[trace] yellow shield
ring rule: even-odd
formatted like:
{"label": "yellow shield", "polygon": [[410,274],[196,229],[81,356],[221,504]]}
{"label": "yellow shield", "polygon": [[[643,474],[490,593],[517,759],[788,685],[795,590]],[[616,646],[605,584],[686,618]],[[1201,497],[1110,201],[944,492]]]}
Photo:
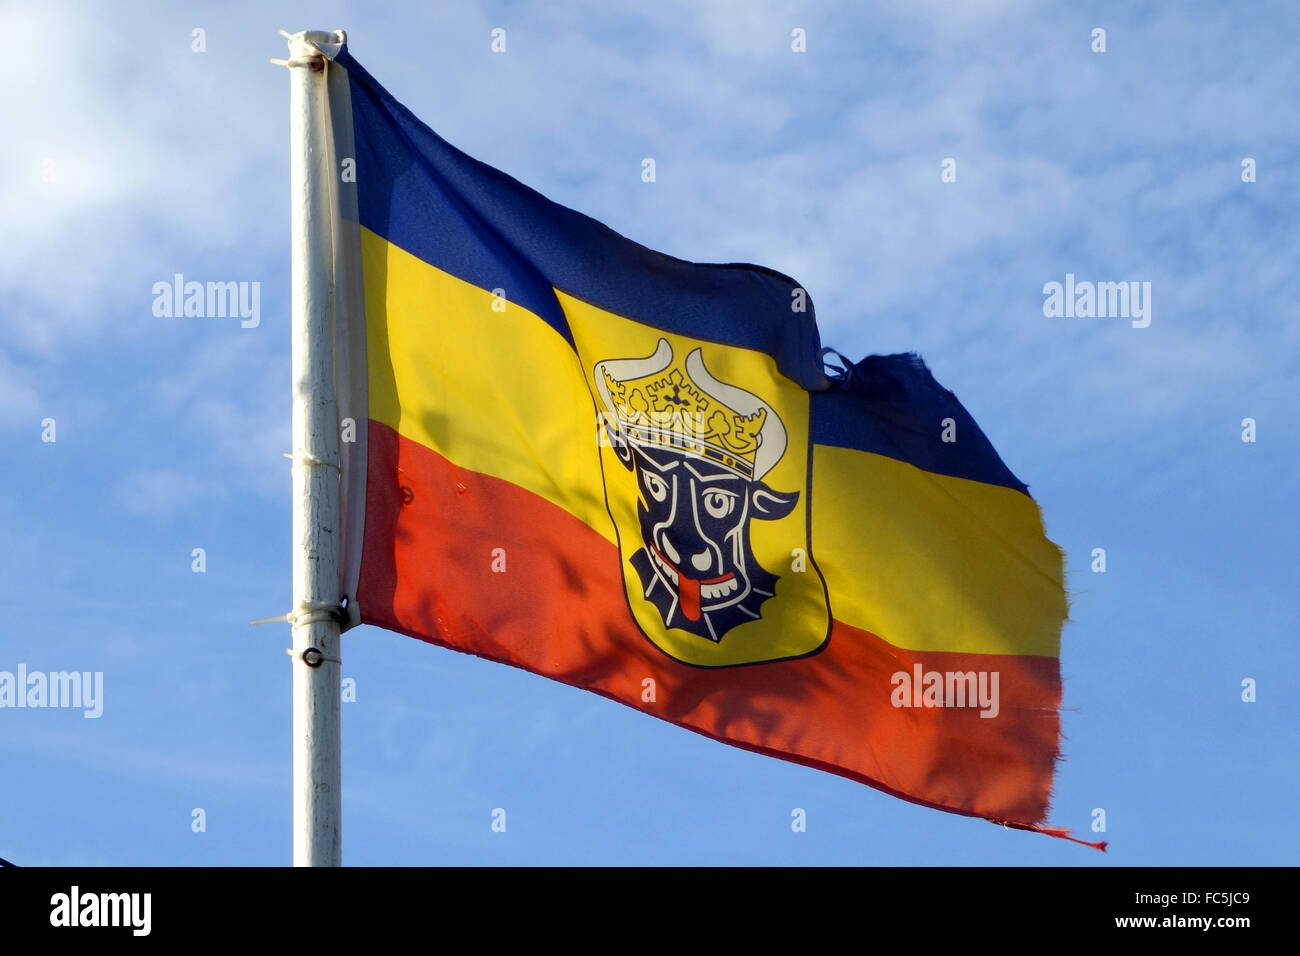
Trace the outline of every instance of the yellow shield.
{"label": "yellow shield", "polygon": [[781,375],[768,354],[660,331],[560,293],[597,415],[592,439],[599,449],[607,507],[615,528],[628,607],[646,638],[675,660],[698,666],[731,666],[803,657],[819,650],[829,638],[830,620],[825,584],[811,553],[809,526],[809,405],[807,392]]}

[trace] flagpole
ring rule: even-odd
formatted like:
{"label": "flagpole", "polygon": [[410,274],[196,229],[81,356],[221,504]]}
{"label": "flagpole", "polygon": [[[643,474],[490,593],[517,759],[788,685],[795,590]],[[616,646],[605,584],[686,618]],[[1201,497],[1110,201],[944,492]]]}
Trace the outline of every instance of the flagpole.
{"label": "flagpole", "polygon": [[331,325],[333,288],[331,187],[327,137],[328,109],[325,59],[314,43],[329,41],[331,34],[308,31],[289,36],[291,178],[291,331],[293,466],[292,578],[293,590],[292,790],[293,862],[295,866],[341,866],[340,629],[338,614],[339,436],[334,386]]}

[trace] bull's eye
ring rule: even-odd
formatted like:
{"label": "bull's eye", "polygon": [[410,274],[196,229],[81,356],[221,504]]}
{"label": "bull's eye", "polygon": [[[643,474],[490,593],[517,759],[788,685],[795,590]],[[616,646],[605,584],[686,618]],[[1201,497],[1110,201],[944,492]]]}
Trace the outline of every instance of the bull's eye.
{"label": "bull's eye", "polygon": [[666,499],[668,492],[667,486],[663,479],[658,475],[651,472],[643,472],[643,482],[649,495],[657,502],[662,503]]}
{"label": "bull's eye", "polygon": [[709,490],[703,494],[703,502],[706,510],[712,517],[720,519],[729,515],[734,508],[736,497],[734,493],[718,490]]}

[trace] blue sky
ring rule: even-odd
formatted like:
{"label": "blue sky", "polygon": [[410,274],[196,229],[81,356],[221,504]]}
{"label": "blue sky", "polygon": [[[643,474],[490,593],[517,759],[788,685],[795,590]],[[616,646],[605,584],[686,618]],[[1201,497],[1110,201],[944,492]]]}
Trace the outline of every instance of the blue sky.
{"label": "blue sky", "polygon": [[[1300,164],[1300,64],[1292,49],[1300,15],[1291,4],[919,3],[231,4],[187,13],[183,4],[4,5],[3,253],[0,259],[0,541],[0,669],[103,671],[104,715],[95,721],[69,710],[0,710],[0,856],[25,864],[285,864],[290,857],[288,628],[246,625],[289,608],[288,86],[278,29],[347,29],[353,54],[418,115],[459,147],[645,244],[687,259],[758,262],[797,277],[815,298],[824,342],[853,357],[915,349],[963,402],[1043,507],[1049,535],[1066,550],[1072,608],[1064,636],[1065,741],[1050,820],[1088,837],[1093,808],[1106,810],[1109,854],[908,804],[840,778],[732,749],[576,689],[368,627],[346,635],[344,675],[356,679],[358,701],[344,705],[345,860],[350,863],[1282,864],[1298,860],[1297,485],[1300,340],[1296,171]],[[195,279],[261,282],[261,324],[153,316],[151,285],[178,272]],[[1065,278],[1152,282],[1152,323],[1044,317],[1042,286]],[[507,53],[489,52],[492,28],[507,29]],[[1095,547],[1107,549],[1107,573],[1088,570]],[[807,833],[790,831],[793,807],[807,810]],[[790,52],[793,28],[807,30],[807,53]],[[508,810],[506,834],[489,829],[495,807]],[[194,547],[206,549],[207,573],[190,572]],[[939,181],[945,157],[957,160],[957,182]],[[639,177],[645,156],[657,160],[657,183]],[[1242,679],[1257,681],[1257,702],[1241,702]],[[1107,30],[1107,52],[1090,51],[1095,27]],[[41,442],[42,419],[56,420],[57,442]],[[205,809],[207,832],[191,832],[192,809]],[[1257,420],[1257,442],[1240,440],[1245,417]],[[1242,182],[1243,158],[1256,160],[1257,182]],[[193,29],[205,30],[206,53],[191,51]]]}

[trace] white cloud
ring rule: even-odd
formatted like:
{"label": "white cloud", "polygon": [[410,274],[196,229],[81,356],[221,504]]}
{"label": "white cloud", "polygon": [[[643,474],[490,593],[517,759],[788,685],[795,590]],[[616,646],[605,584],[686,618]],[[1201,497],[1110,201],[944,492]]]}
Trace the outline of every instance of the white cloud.
{"label": "white cloud", "polygon": [[[947,385],[968,377],[972,406],[1005,410],[1046,389],[1078,394],[1106,380],[1089,415],[1097,427],[1152,428],[1196,399],[1200,385],[1254,366],[1262,384],[1285,377],[1287,356],[1262,336],[1228,336],[1214,364],[1223,321],[1258,322],[1295,297],[1297,280],[1241,202],[1236,153],[1259,155],[1262,191],[1279,173],[1270,151],[1294,129],[1296,63],[1239,57],[1244,35],[1211,18],[1220,45],[1200,43],[1201,26],[1172,15],[1110,21],[1110,53],[1090,54],[1088,14],[1021,1],[890,3],[865,19],[850,5],[670,4],[622,14],[596,1],[498,11],[433,5],[359,23],[338,6],[316,15],[318,25],[349,27],[353,52],[408,106],[458,146],[646,244],[686,259],[757,262],[791,274],[813,293],[826,342],[851,355],[919,349]],[[55,361],[73,345],[104,340],[135,361],[163,404],[205,440],[235,486],[281,491],[280,452],[287,450],[286,351],[276,345],[271,291],[287,269],[287,80],[264,59],[280,53],[281,9],[237,4],[207,22],[208,53],[190,53],[191,13],[124,11],[113,32],[131,43],[105,43],[103,23],[51,9],[14,10],[0,82],[17,89],[39,75],[33,96],[15,97],[0,158],[16,174],[0,183],[0,201],[23,226],[22,239],[0,263],[0,286],[11,304],[0,320],[15,347]],[[225,340],[160,326],[148,312],[150,283],[178,271],[202,278],[263,280],[267,318],[256,336]],[[1042,318],[1040,285],[1069,271],[1096,279],[1152,280],[1159,326],[1177,325],[1176,337],[1132,329],[1127,336]],[[36,379],[0,369],[17,398],[0,422],[31,414]],[[490,54],[489,30],[506,26],[510,52]],[[49,154],[59,163],[56,184],[40,183],[40,161]],[[958,184],[939,183],[939,162],[957,158]],[[640,159],[658,159],[659,182],[640,183]],[[808,53],[789,52],[789,30],[808,30]],[[1241,315],[1221,316],[1226,299]]]}
{"label": "white cloud", "polygon": [[41,414],[42,405],[33,376],[25,370],[16,366],[4,352],[0,352],[0,429],[17,429],[23,427],[32,428],[32,435],[36,436]]}
{"label": "white cloud", "polygon": [[179,470],[165,468],[135,471],[119,481],[114,492],[115,499],[121,508],[133,515],[154,518],[168,518],[194,507],[213,497],[226,498],[224,489]]}
{"label": "white cloud", "polygon": [[[16,228],[0,264],[0,287],[8,290],[10,307],[0,313],[0,329],[28,349],[55,356],[88,334],[107,334],[126,309],[148,314],[150,282],[187,268],[178,250],[197,249],[208,256],[249,242],[271,248],[278,236],[265,230],[265,212],[283,192],[276,174],[286,167],[283,134],[264,105],[270,88],[285,91],[283,73],[232,60],[228,46],[233,33],[211,30],[207,55],[189,51],[190,15],[165,9],[123,11],[111,29],[91,15],[52,6],[6,7],[7,52],[0,64],[0,86],[14,93],[6,99],[6,135],[0,139],[0,161],[8,173],[0,182],[0,205]],[[43,181],[47,160],[53,162],[54,182]]]}

